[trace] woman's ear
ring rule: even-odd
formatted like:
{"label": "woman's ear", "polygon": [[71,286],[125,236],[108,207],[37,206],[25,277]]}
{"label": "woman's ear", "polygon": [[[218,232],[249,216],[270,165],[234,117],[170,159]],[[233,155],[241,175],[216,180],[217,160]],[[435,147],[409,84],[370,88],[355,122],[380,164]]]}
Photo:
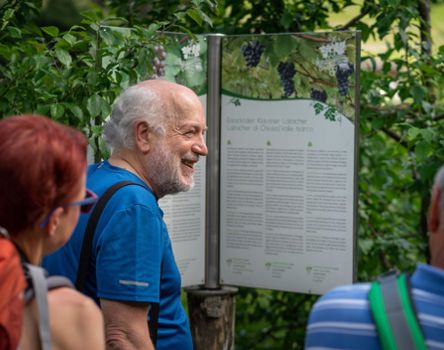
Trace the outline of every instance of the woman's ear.
{"label": "woman's ear", "polygon": [[147,153],[150,149],[150,145],[152,134],[151,129],[149,125],[146,121],[140,121],[135,124],[135,131],[134,129],[135,135],[135,142],[138,149],[143,153]]}
{"label": "woman's ear", "polygon": [[61,218],[65,211],[66,210],[62,207],[57,207],[53,212],[50,217],[46,226],[46,233],[51,237],[54,235],[61,221]]}
{"label": "woman's ear", "polygon": [[441,215],[441,211],[442,209],[440,204],[441,202],[441,191],[438,187],[434,186],[432,192],[431,201],[428,213],[428,229],[429,233],[432,233],[437,231],[441,223],[440,224]]}

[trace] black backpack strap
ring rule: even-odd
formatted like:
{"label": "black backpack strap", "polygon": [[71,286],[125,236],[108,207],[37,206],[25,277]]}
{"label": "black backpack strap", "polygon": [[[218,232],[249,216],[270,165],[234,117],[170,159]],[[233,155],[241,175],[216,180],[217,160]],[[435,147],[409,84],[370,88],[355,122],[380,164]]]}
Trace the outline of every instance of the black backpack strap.
{"label": "black backpack strap", "polygon": [[375,323],[381,343],[383,349],[406,350],[423,350],[427,349],[425,342],[412,302],[410,295],[410,287],[405,274],[399,275],[395,271],[381,275],[372,285],[369,294],[370,307]]}
{"label": "black backpack strap", "polygon": [[[146,188],[144,185],[130,181],[122,181],[116,183],[106,190],[104,194],[100,198],[96,204],[90,217],[87,224],[83,240],[81,254],[80,253],[79,265],[77,273],[77,277],[75,285],[77,290],[82,291],[85,285],[92,249],[92,244],[96,228],[102,212],[109,200],[116,191],[125,186],[130,185],[137,185]],[[149,332],[153,345],[156,346],[157,338],[158,321],[159,313],[159,303],[150,303],[150,311]],[[162,277],[162,270],[163,266],[161,266],[161,279]]]}
{"label": "black backpack strap", "polygon": [[85,284],[88,271],[89,263],[92,250],[92,244],[96,228],[102,212],[109,200],[116,191],[125,186],[130,185],[137,185],[143,187],[143,185],[130,181],[122,181],[116,183],[106,190],[95,205],[92,213],[88,221],[83,239],[82,248],[79,260],[79,264],[77,272],[77,276],[75,286],[78,291],[83,291]]}
{"label": "black backpack strap", "polygon": [[159,309],[159,303],[150,303],[149,316],[148,326],[149,330],[150,338],[155,348],[156,348],[157,342],[158,327]]}

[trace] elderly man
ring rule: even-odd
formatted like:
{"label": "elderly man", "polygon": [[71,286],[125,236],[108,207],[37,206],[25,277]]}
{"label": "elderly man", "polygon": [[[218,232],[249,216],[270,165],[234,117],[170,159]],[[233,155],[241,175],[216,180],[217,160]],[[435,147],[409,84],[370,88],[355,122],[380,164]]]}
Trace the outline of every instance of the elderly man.
{"label": "elderly man", "polygon": [[[153,343],[150,339],[147,320],[149,309],[158,303],[159,307],[157,338],[157,350],[192,350],[192,342],[188,321],[180,300],[181,282],[162,212],[157,203],[158,199],[166,195],[190,190],[193,186],[194,167],[200,156],[206,156],[208,152],[205,141],[206,126],[203,108],[197,96],[189,89],[181,85],[161,80],[147,80],[125,90],[115,104],[111,116],[104,129],[104,139],[111,151],[110,159],[90,166],[88,170],[88,187],[100,196],[115,183],[126,180],[136,183],[121,188],[112,195],[100,216],[92,243],[92,250],[84,292],[99,301],[104,316],[107,347],[122,349],[153,349]],[[88,215],[83,215],[70,241],[62,249],[45,260],[44,264],[51,274],[62,274],[75,281]]]}
{"label": "elderly man", "polygon": [[397,279],[393,275],[381,276],[378,283],[371,284],[365,283],[335,288],[319,299],[313,308],[310,315],[305,344],[305,349],[427,349],[444,349],[444,166],[436,175],[432,193],[428,219],[429,239],[429,247],[431,255],[431,265],[418,264],[411,276],[403,275]]}

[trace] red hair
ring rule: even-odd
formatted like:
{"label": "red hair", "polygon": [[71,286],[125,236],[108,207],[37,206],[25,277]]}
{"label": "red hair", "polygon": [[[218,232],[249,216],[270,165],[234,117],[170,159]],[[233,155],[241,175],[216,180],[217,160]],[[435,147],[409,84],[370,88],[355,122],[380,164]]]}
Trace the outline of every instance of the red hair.
{"label": "red hair", "polygon": [[74,128],[65,126],[46,117],[34,115],[11,116],[0,121],[0,225],[7,229],[11,235],[17,235],[25,230],[34,228],[44,216],[53,209],[69,201],[78,189],[79,182],[86,169],[86,151],[87,143],[84,135]]}

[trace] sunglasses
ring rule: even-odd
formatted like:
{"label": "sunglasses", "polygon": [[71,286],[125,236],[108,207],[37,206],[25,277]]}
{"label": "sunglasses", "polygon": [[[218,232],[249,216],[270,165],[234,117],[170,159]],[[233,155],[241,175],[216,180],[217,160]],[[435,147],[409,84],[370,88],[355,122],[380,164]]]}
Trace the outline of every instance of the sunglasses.
{"label": "sunglasses", "polygon": [[92,191],[88,189],[86,189],[86,194],[84,199],[83,200],[71,202],[64,205],[63,206],[63,207],[74,206],[80,206],[80,211],[83,213],[88,213],[94,205],[98,199],[98,196]]}
{"label": "sunglasses", "polygon": [[[86,189],[86,194],[84,199],[77,201],[67,203],[60,206],[63,207],[76,206],[80,206],[80,209],[81,213],[88,213],[97,201],[98,200],[98,196],[92,191],[88,189]],[[49,220],[55,209],[52,209],[48,214],[40,225],[40,228],[43,228],[48,224]]]}

